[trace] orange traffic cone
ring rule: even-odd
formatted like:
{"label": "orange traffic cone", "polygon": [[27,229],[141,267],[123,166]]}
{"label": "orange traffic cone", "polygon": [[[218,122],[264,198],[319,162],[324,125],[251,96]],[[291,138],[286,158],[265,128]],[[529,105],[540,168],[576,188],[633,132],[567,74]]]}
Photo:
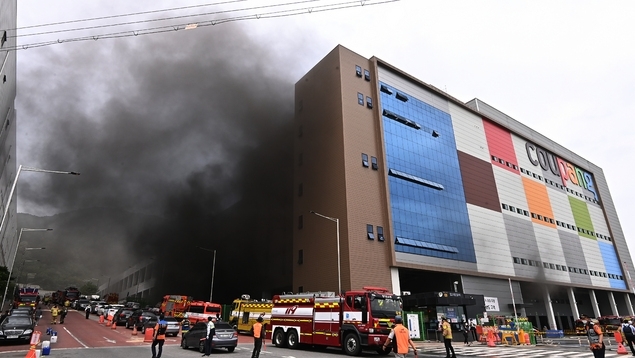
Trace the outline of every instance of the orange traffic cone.
{"label": "orange traffic cone", "polygon": [[623,340],[621,335],[620,332],[615,332],[614,335],[614,337],[617,343],[618,343],[618,347],[616,353],[619,354],[628,354],[623,344],[622,345]]}
{"label": "orange traffic cone", "polygon": [[146,328],[144,336],[144,342],[152,342],[153,340],[154,333],[154,329],[152,328]]}
{"label": "orange traffic cone", "polygon": [[26,358],[36,358],[37,356],[35,349],[30,349],[27,353],[25,357]]}
{"label": "orange traffic cone", "polygon": [[111,327],[112,330],[116,330],[117,325],[115,321],[113,321]]}
{"label": "orange traffic cone", "polygon": [[494,335],[493,330],[489,330],[488,332],[487,343],[488,347],[496,347],[496,345],[494,339]]}
{"label": "orange traffic cone", "polygon": [[105,321],[103,313],[101,316],[100,314],[99,320],[99,324],[104,324]]}
{"label": "orange traffic cone", "polygon": [[134,336],[138,335],[138,333],[137,328],[135,323],[133,326],[132,335]]}

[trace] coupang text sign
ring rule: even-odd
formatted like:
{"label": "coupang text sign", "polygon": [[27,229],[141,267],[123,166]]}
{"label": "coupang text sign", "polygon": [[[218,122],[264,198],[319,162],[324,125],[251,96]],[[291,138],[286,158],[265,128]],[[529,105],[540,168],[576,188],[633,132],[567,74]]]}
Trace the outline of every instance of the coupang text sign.
{"label": "coupang text sign", "polygon": [[595,200],[599,200],[592,176],[591,174],[567,162],[544,149],[530,142],[526,142],[526,149],[529,161],[535,166],[539,166],[545,171],[549,171],[553,174],[561,178],[563,185],[567,187],[574,185],[586,189],[593,194]]}

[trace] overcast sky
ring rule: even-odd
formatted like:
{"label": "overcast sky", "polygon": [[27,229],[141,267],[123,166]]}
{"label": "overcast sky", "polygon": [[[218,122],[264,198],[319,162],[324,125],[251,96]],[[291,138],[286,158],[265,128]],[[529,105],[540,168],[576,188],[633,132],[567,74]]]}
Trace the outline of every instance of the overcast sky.
{"label": "overcast sky", "polygon": [[[635,45],[635,1],[437,1],[407,0],[370,6],[377,1],[353,1],[348,9],[319,12],[320,6],[346,1],[309,1],[298,5],[176,19],[169,22],[135,23],[124,28],[135,30],[138,36],[106,40],[103,34],[117,32],[123,28],[102,28],[18,38],[19,44],[27,45],[43,41],[64,40],[61,44],[18,51],[18,164],[56,169],[87,171],[72,166],[81,162],[81,156],[100,150],[99,145],[110,145],[107,135],[95,138],[79,132],[89,127],[74,127],[81,120],[93,124],[94,132],[117,133],[109,124],[122,119],[109,117],[108,109],[128,100],[137,101],[137,92],[146,88],[135,77],[161,60],[161,70],[187,76],[193,89],[205,81],[205,73],[188,74],[186,69],[168,65],[170,61],[190,61],[215,56],[241,69],[255,68],[249,82],[267,89],[257,74],[278,79],[272,90],[287,82],[290,86],[339,43],[365,57],[376,56],[465,102],[477,97],[604,169],[631,253],[635,252],[635,220],[631,219],[635,206],[635,195],[630,188],[635,172],[632,159],[635,155],[635,136],[632,115],[635,111]],[[70,0],[18,0],[18,27],[213,3],[213,0],[129,0],[97,1]],[[162,155],[186,156],[192,160],[175,160],[175,166],[161,174],[167,181],[179,179],[177,173],[210,164],[209,157],[223,157],[225,151],[241,152],[244,148],[211,147],[197,154],[178,146],[178,140],[169,138],[173,128],[163,121],[156,129],[150,119],[143,123],[122,123],[133,131],[153,131],[172,145]],[[139,16],[20,30],[19,34],[83,27],[251,7],[284,2],[280,1],[232,1],[222,6],[197,7]],[[71,194],[71,202],[53,198],[56,193],[41,200],[32,199],[39,179],[21,178],[20,210],[42,215],[98,203],[108,195],[90,197],[91,203],[84,202],[84,194]],[[166,24],[184,24],[259,14],[262,18],[144,36],[144,30]],[[126,168],[156,184],[145,189],[159,191],[155,172],[139,170],[139,161]],[[116,159],[125,167],[126,147],[139,152],[132,137],[122,145],[111,146],[122,152]],[[305,14],[288,17],[265,18],[264,14],[295,9]],[[51,148],[65,141],[66,134],[74,144],[52,155]],[[87,35],[95,36],[96,40],[75,43],[66,40]],[[153,201],[139,193],[134,202],[152,205]],[[123,172],[106,175],[108,179],[128,180]],[[169,91],[170,79],[158,85]],[[50,168],[50,165],[69,165],[69,168]],[[176,122],[180,114],[167,115]],[[291,87],[281,96],[293,95]],[[114,99],[113,88],[121,98]],[[111,191],[110,196],[125,195]],[[230,165],[219,159],[216,164]],[[232,201],[231,194],[222,200]],[[79,133],[85,140],[75,138]],[[151,118],[159,113],[146,114]]]}

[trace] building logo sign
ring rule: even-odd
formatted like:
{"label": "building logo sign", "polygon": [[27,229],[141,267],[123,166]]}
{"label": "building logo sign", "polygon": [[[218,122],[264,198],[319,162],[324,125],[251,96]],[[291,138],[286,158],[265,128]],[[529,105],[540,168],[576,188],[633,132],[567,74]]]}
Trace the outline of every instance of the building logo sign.
{"label": "building logo sign", "polygon": [[599,200],[592,176],[591,174],[571,164],[542,148],[530,142],[526,142],[526,149],[529,161],[535,166],[539,166],[545,171],[549,171],[553,174],[561,178],[563,185],[568,187],[571,185],[575,185],[583,188],[593,193],[595,200]]}

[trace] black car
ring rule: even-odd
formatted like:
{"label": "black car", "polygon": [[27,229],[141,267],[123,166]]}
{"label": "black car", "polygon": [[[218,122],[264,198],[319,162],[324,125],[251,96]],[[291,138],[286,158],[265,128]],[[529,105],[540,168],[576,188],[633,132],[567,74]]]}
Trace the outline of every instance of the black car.
{"label": "black car", "polygon": [[[213,337],[212,348],[226,348],[229,352],[233,352],[237,346],[238,340],[237,331],[229,324],[225,322],[215,322],[215,336]],[[197,347],[201,353],[203,353],[205,340],[201,340],[207,335],[207,322],[198,322],[187,332],[182,335],[181,346],[184,350],[191,347]]]}
{"label": "black car", "polygon": [[152,318],[157,316],[155,314],[149,311],[145,310],[137,310],[131,314],[128,318],[126,322],[125,327],[131,329],[136,326],[138,330],[143,328],[145,322]]}
{"label": "black car", "polygon": [[34,329],[34,322],[29,316],[21,315],[12,316],[12,315],[5,318],[0,324],[0,341],[24,341],[25,343],[29,343]]}
{"label": "black car", "polygon": [[133,314],[135,310],[131,308],[123,307],[116,311],[113,318],[113,322],[117,325],[119,326],[121,325],[125,325],[127,321],[129,316]]}

